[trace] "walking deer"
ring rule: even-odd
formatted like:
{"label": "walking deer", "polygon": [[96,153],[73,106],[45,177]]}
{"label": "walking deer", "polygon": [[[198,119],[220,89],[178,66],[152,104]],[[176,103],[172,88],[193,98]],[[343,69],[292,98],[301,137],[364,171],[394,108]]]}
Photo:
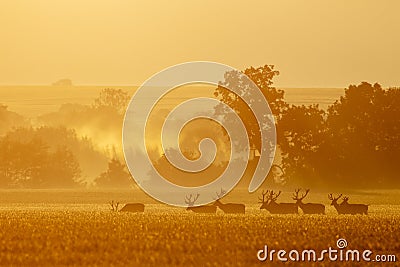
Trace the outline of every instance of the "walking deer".
{"label": "walking deer", "polygon": [[342,196],[342,194],[341,194],[336,197],[333,196],[333,194],[328,194],[328,199],[331,200],[331,205],[334,206],[338,213],[339,214],[346,214],[345,211],[345,210],[342,206],[337,203],[337,202]]}
{"label": "walking deer", "polygon": [[304,214],[325,214],[325,207],[323,204],[315,203],[303,203],[302,201],[308,194],[310,190],[311,189],[306,189],[304,195],[303,193],[301,197],[299,197],[299,193],[301,189],[297,189],[293,195],[293,199],[296,200],[296,203],[301,210],[302,210]]}
{"label": "walking deer", "polygon": [[348,202],[349,198],[347,196],[343,198],[343,202],[339,205],[342,207],[346,214],[353,214],[351,215],[359,214],[363,214],[367,215],[368,213],[368,205],[364,204],[349,204]]}
{"label": "walking deer", "polygon": [[190,210],[196,213],[216,213],[216,211],[217,207],[213,205],[207,205],[199,206],[195,207],[194,204],[195,202],[198,198],[200,194],[198,194],[195,196],[194,197],[191,193],[190,195],[185,197],[185,203],[188,204],[187,210]]}
{"label": "walking deer", "polygon": [[118,209],[120,203],[118,202],[111,201],[110,203],[111,207],[111,210],[117,212],[144,212],[145,207],[144,204],[140,203],[128,203],[125,205],[119,210]]}
{"label": "walking deer", "polygon": [[[277,192],[279,193],[274,193],[271,189],[271,191],[267,190],[267,192],[262,191],[262,200],[259,196],[259,203],[262,203],[260,209],[264,209],[268,210],[271,214],[298,214],[298,208],[296,204],[297,203],[276,203],[277,198],[278,198],[281,193],[281,191]],[[267,197],[267,199],[264,198]]]}
{"label": "walking deer", "polygon": [[244,204],[234,203],[229,203],[223,204],[219,199],[223,197],[226,192],[225,192],[222,188],[220,193],[216,192],[217,197],[215,200],[214,205],[219,208],[226,214],[245,214],[245,206]]}

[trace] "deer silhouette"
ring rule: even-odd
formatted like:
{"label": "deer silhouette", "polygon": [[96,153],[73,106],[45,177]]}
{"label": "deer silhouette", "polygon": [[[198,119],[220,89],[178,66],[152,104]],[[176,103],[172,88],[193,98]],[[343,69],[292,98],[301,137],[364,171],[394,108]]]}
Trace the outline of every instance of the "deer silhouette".
{"label": "deer silhouette", "polygon": [[244,204],[234,203],[229,203],[223,204],[219,199],[223,197],[226,192],[225,192],[222,188],[220,193],[216,192],[217,197],[215,200],[214,205],[219,208],[226,214],[245,214],[245,206]]}
{"label": "deer silhouette", "polygon": [[349,204],[348,201],[350,199],[346,196],[345,198],[344,196],[342,203],[340,204],[341,208],[345,211],[345,214],[353,214],[351,215],[359,214],[363,214],[367,215],[368,213],[368,205],[364,204]]}
{"label": "deer silhouette", "polygon": [[342,196],[342,194],[340,194],[336,197],[334,197],[332,193],[330,194],[328,194],[328,199],[332,201],[331,204],[336,209],[339,215],[340,214],[346,214],[345,208],[343,207],[339,204],[337,202]]}
{"label": "deer silhouette", "polygon": [[194,197],[191,193],[190,195],[185,197],[185,203],[188,204],[187,210],[190,210],[196,213],[216,213],[216,211],[217,207],[213,205],[194,206],[195,201],[197,200],[200,194],[198,194],[195,196]]}
{"label": "deer silhouette", "polygon": [[111,201],[110,203],[111,207],[111,210],[117,212],[144,212],[145,206],[144,204],[140,203],[128,203],[125,205],[119,210],[118,209],[120,203],[118,202]]}
{"label": "deer silhouette", "polygon": [[325,207],[323,204],[315,203],[303,203],[302,201],[308,194],[310,190],[311,189],[306,189],[304,195],[303,193],[301,197],[299,197],[299,193],[301,190],[302,189],[297,189],[293,195],[293,199],[296,200],[296,203],[301,210],[302,210],[304,214],[325,214]]}
{"label": "deer silhouette", "polygon": [[276,203],[277,198],[278,198],[281,193],[281,191],[275,194],[273,190],[269,191],[268,189],[267,192],[262,191],[262,198],[259,197],[259,203],[262,203],[260,209],[264,209],[268,210],[271,214],[298,214],[298,208],[296,203]]}

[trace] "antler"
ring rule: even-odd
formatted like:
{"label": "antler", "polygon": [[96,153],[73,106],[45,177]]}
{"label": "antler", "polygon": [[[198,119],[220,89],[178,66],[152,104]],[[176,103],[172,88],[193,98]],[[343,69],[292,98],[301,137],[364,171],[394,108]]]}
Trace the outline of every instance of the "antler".
{"label": "antler", "polygon": [[343,201],[346,202],[349,200],[349,197],[345,196],[344,198],[343,196]]}
{"label": "antler", "polygon": [[306,189],[305,192],[306,193],[302,195],[300,199],[302,200],[303,199],[307,196],[310,190],[311,189]]}
{"label": "antler", "polygon": [[193,205],[198,198],[200,194],[197,194],[192,201],[193,195],[194,194],[190,194],[190,195],[185,197],[185,203],[189,205]]}
{"label": "antler", "polygon": [[341,198],[342,194],[340,194],[337,198],[333,197],[333,196],[332,192],[331,194],[328,194],[328,199],[334,201],[332,200],[337,200]]}
{"label": "antler", "polygon": [[277,194],[275,193],[274,193],[271,189],[270,198],[272,201],[276,201],[279,196],[281,193],[281,192],[280,190]]}
{"label": "antler", "polygon": [[226,191],[222,189],[224,188],[221,188],[221,192],[220,193],[216,192],[217,198],[218,199],[222,198],[225,194],[226,192]]}
{"label": "antler", "polygon": [[259,196],[259,203],[265,203],[265,197],[268,193],[269,191],[268,189],[265,193],[263,189],[262,194],[262,200]]}
{"label": "antler", "polygon": [[298,196],[301,189],[296,189],[294,194],[293,195],[293,200],[299,200]]}

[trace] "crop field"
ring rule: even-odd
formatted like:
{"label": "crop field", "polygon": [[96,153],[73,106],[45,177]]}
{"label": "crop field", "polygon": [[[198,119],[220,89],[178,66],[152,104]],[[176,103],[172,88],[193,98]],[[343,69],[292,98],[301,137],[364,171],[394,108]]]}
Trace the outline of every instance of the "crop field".
{"label": "crop field", "polygon": [[[272,215],[264,210],[260,210],[256,195],[241,194],[227,198],[226,202],[241,202],[246,204],[246,215],[226,215],[219,211],[215,214],[196,214],[181,208],[175,208],[153,202],[140,194],[136,199],[147,205],[144,213],[132,213],[112,212],[106,201],[119,196],[123,203],[129,198],[130,192],[59,192],[45,191],[41,192],[3,191],[0,197],[0,266],[63,266],[67,265],[88,266],[280,266],[279,260],[260,262],[257,258],[257,252],[266,245],[271,249],[298,250],[313,249],[318,252],[331,247],[337,250],[336,241],[340,238],[346,239],[348,244],[347,249],[369,250],[373,252],[371,259],[378,254],[400,256],[400,207],[398,199],[398,192],[367,193],[354,196],[354,202],[370,203],[369,215],[337,215],[335,211],[329,204],[324,193],[314,194],[310,201],[320,199],[327,207],[327,215]],[[327,259],[319,262],[285,262],[285,266],[395,266],[397,262],[376,263],[333,261]],[[283,194],[282,201],[289,200],[290,192]]]}

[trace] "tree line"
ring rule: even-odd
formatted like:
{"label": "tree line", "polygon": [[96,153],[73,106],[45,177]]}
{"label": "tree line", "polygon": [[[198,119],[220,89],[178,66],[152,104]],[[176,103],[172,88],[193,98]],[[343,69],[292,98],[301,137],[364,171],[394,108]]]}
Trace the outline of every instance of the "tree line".
{"label": "tree line", "polygon": [[[383,89],[381,85],[364,82],[344,88],[344,95],[337,100],[325,111],[317,105],[290,105],[284,99],[284,90],[273,87],[273,78],[280,74],[271,64],[257,68],[251,67],[243,71],[259,88],[269,103],[275,118],[280,159],[277,163],[284,173],[284,179],[275,182],[292,187],[349,188],[399,188],[400,180],[397,176],[400,171],[398,160],[400,156],[400,88]],[[114,148],[109,151],[99,151],[96,142],[104,137],[104,131],[96,141],[86,136],[77,135],[77,128],[90,128],[94,132],[106,129],[107,135],[119,141],[124,113],[130,98],[128,93],[120,89],[103,89],[91,106],[72,104],[64,104],[58,112],[41,116],[37,120],[44,126],[34,127],[23,117],[13,112],[8,111],[6,106],[0,104],[0,188],[45,188],[66,187],[71,188],[88,186],[88,176],[95,176],[90,186],[109,187],[126,187],[134,184],[122,158],[120,148]],[[224,87],[235,84],[241,88],[239,96],[247,93],[247,85],[242,82],[237,73],[227,73],[223,83],[215,89],[215,97],[227,104],[241,116],[248,132],[251,146],[260,149],[260,133],[254,116],[248,116],[250,110],[240,98],[228,92]],[[215,108],[215,114],[223,116],[225,120],[231,120],[221,104]],[[163,166],[165,161],[161,155],[156,165]],[[162,168],[167,172],[174,173],[168,167]]]}
{"label": "tree line", "polygon": [[[76,188],[92,186],[101,187],[128,187],[133,185],[133,181],[122,159],[115,151],[103,151],[87,136],[79,136],[75,129],[85,125],[94,130],[103,128],[107,125],[122,125],[123,111],[130,98],[128,94],[120,89],[107,89],[101,91],[100,95],[94,101],[93,105],[87,106],[76,104],[64,104],[58,112],[53,113],[42,116],[36,119],[44,126],[34,127],[23,117],[13,112],[8,111],[7,106],[0,105],[0,156],[0,188]],[[103,136],[108,132],[114,133],[114,127],[103,131]]]}
{"label": "tree line", "polygon": [[[321,109],[317,104],[309,105],[289,105],[284,99],[284,91],[273,87],[273,78],[279,74],[272,65],[266,65],[258,68],[249,68],[244,71],[260,89],[269,103],[276,121],[278,145],[281,159],[280,165],[285,175],[284,184],[292,186],[330,188],[398,188],[400,184],[399,174],[400,168],[398,161],[400,157],[400,88],[395,88],[384,89],[379,83],[372,84],[365,82],[344,89],[344,95],[337,100],[326,110]],[[223,85],[235,84],[241,88],[241,94],[246,94],[246,85],[233,73],[226,76],[227,80],[216,89],[215,95],[235,109],[240,114],[247,114],[250,110],[240,99],[227,92]],[[260,149],[260,141],[257,121],[253,119],[247,119],[246,125],[250,141],[254,146]],[[224,111],[217,107],[215,112],[224,116]]]}

